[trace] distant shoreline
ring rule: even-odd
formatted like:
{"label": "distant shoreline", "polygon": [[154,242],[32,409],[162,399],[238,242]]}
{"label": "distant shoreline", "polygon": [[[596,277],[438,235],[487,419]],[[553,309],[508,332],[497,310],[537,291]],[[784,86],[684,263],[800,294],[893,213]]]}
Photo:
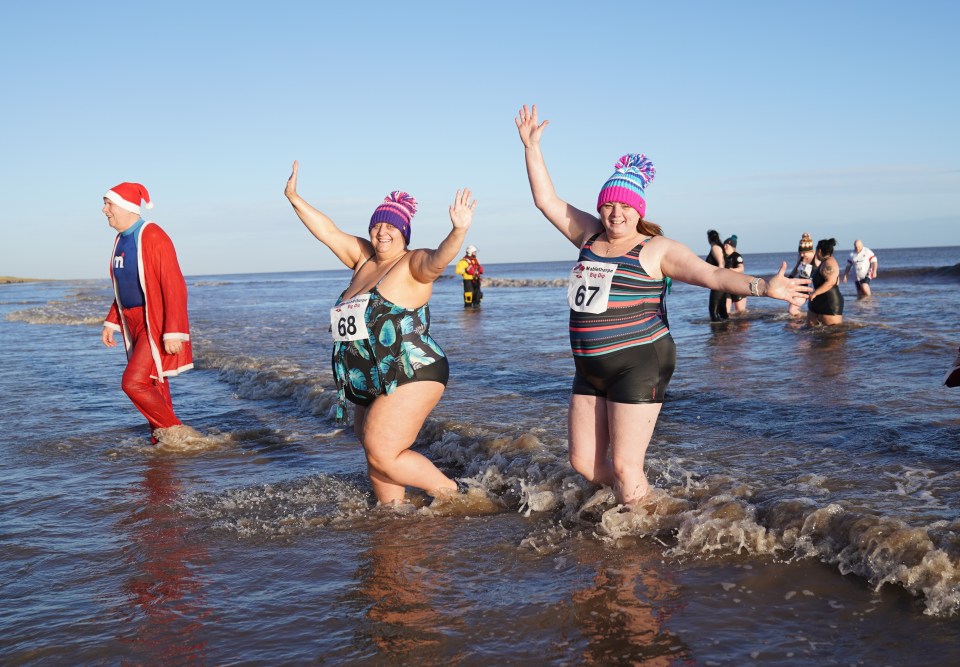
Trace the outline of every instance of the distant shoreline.
{"label": "distant shoreline", "polygon": [[41,282],[45,280],[41,279],[27,278],[23,278],[8,276],[0,276],[0,284],[13,284],[18,283],[37,282]]}

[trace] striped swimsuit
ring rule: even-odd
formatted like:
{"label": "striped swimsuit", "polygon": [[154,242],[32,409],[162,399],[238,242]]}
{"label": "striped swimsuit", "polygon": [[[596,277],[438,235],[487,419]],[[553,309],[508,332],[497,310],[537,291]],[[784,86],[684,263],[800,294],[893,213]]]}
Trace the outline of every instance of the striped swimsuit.
{"label": "striped swimsuit", "polygon": [[666,279],[652,279],[640,264],[639,255],[649,238],[644,240],[624,255],[616,258],[607,258],[594,253],[591,247],[601,234],[595,234],[584,244],[579,257],[579,262],[604,262],[618,265],[611,286],[607,310],[598,314],[570,311],[569,329],[576,370],[572,393],[603,397],[614,402],[631,403],[661,403],[674,369],[676,357],[675,346],[669,331],[665,303]]}

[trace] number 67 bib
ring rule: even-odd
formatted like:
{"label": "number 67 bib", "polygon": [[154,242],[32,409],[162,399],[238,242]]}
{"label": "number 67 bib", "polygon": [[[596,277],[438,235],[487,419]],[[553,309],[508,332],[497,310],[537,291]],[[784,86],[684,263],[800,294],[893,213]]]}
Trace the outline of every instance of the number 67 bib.
{"label": "number 67 bib", "polygon": [[619,265],[613,263],[591,262],[580,261],[571,270],[568,282],[568,300],[569,306],[573,311],[597,314],[602,313],[607,310],[613,277]]}
{"label": "number 67 bib", "polygon": [[354,297],[337,305],[330,310],[331,324],[331,329],[334,341],[342,342],[367,339],[369,335],[365,320],[365,314],[371,294],[365,293]]}

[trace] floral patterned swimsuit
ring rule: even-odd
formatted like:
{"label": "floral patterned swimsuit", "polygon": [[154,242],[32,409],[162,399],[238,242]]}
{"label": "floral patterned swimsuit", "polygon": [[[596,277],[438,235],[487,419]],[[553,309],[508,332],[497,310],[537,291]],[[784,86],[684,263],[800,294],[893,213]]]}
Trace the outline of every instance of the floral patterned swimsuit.
{"label": "floral patterned swimsuit", "polygon": [[[417,381],[434,381],[447,384],[450,369],[444,352],[429,334],[429,303],[413,310],[397,305],[386,299],[378,290],[381,280],[369,292],[370,298],[363,316],[369,336],[359,340],[334,342],[332,358],[334,376],[338,392],[337,420],[344,419],[345,399],[362,406],[369,406],[380,394],[392,394],[398,386]],[[337,302],[338,306],[343,300],[342,292]]]}

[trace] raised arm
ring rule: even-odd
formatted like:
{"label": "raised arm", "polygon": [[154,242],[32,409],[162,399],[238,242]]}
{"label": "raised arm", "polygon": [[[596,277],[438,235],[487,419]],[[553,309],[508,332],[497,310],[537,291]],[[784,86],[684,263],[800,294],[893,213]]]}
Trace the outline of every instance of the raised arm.
{"label": "raised arm", "polygon": [[540,140],[544,129],[549,123],[548,119],[539,124],[536,104],[529,109],[525,104],[515,120],[521,140],[525,149],[525,161],[529,182],[535,205],[552,224],[572,243],[579,248],[590,234],[600,231],[602,227],[597,217],[574,207],[558,197],[544,161],[540,145]]}
{"label": "raised arm", "polygon": [[431,283],[441,275],[452,260],[456,258],[464,241],[468,229],[472,223],[476,201],[470,202],[471,193],[469,189],[457,190],[454,202],[449,208],[449,213],[452,225],[452,229],[435,250],[419,249],[414,251],[409,261],[410,273],[415,280],[422,283]]}
{"label": "raised arm", "polygon": [[362,258],[372,256],[373,250],[368,240],[348,234],[339,229],[330,218],[306,202],[297,192],[298,162],[294,160],[291,174],[286,184],[284,192],[301,221],[314,236],[332,250],[337,257],[350,269],[354,269]]}
{"label": "raised arm", "polygon": [[760,278],[729,269],[712,266],[701,259],[683,244],[664,237],[657,237],[655,241],[659,252],[659,268],[662,274],[676,280],[703,287],[742,296],[765,296],[789,302],[799,306],[806,301],[810,288],[806,279],[790,279],[785,276],[786,262],[782,262],[780,270],[775,274],[766,278]]}

